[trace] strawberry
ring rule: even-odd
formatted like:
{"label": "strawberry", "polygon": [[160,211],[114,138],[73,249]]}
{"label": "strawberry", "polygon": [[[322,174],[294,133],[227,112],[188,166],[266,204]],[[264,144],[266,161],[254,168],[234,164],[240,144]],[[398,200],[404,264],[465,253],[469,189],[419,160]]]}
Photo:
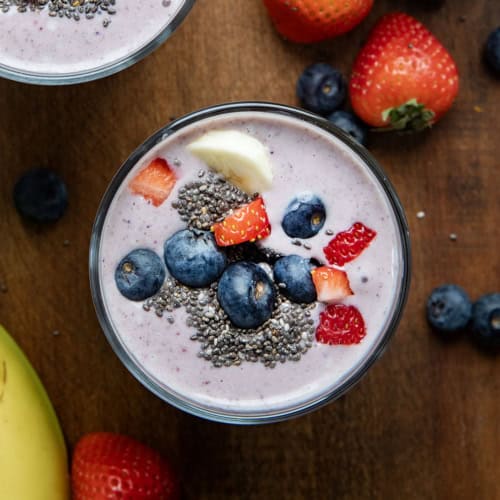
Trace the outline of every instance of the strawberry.
{"label": "strawberry", "polygon": [[355,60],[349,87],[350,98],[353,109],[360,118],[371,126],[402,130],[421,130],[437,122],[451,106],[458,92],[459,85],[457,68],[451,56],[436,38],[418,21],[412,17],[403,13],[392,13],[383,17],[375,27]]}
{"label": "strawberry", "polygon": [[342,266],[351,261],[361,254],[369,245],[376,235],[375,231],[365,226],[360,222],[356,222],[347,230],[339,233],[329,242],[327,246],[323,248],[324,253],[329,263],[338,266]]}
{"label": "strawberry", "polygon": [[337,269],[325,266],[314,268],[311,272],[312,279],[316,289],[317,296],[317,300],[326,303],[330,303],[338,301],[351,295],[353,295],[347,275],[345,272]]}
{"label": "strawberry", "polygon": [[249,241],[253,242],[269,236],[271,228],[263,199],[259,196],[250,203],[243,206],[235,211],[225,218],[222,222],[214,224],[212,228],[216,241],[219,246],[227,246],[234,245]]}
{"label": "strawberry", "polygon": [[301,43],[312,43],[335,37],[350,31],[366,17],[373,6],[374,0],[263,0],[265,5],[274,24],[279,33],[290,41]]}
{"label": "strawberry", "polygon": [[170,466],[156,451],[129,437],[122,435],[110,433],[94,433],[84,436],[77,444],[73,455],[72,472],[72,491],[74,500],[100,500],[109,499],[132,500],[177,500],[179,496],[179,488],[177,480]]}
{"label": "strawberry", "polygon": [[151,201],[154,206],[159,206],[167,199],[176,182],[176,178],[175,174],[167,161],[161,158],[157,158],[150,163],[147,167],[139,172],[130,182],[129,187],[134,194],[142,195],[146,200]]}
{"label": "strawberry", "polygon": [[359,310],[355,307],[342,304],[332,304],[326,307],[324,311],[320,313],[320,319],[319,324],[316,330],[316,338],[318,342],[332,345],[341,344],[348,345],[360,343],[366,334],[366,330],[364,320]]}

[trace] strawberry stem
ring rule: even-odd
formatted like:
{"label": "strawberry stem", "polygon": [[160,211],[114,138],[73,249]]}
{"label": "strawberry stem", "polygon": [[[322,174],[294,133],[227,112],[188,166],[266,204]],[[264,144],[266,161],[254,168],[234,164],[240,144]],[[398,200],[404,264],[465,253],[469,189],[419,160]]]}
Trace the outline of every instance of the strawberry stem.
{"label": "strawberry stem", "polygon": [[382,113],[382,119],[389,122],[389,126],[385,130],[401,130],[420,131],[430,127],[436,114],[415,99],[411,99],[399,107],[389,108]]}

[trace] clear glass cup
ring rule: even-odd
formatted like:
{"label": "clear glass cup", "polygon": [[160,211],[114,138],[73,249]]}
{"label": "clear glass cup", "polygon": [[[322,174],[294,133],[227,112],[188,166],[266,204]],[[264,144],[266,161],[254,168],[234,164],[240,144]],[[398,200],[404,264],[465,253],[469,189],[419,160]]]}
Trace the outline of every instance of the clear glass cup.
{"label": "clear glass cup", "polygon": [[[401,317],[408,293],[410,280],[410,243],[408,226],[402,206],[394,189],[383,170],[369,152],[349,136],[322,117],[290,106],[261,102],[240,102],[219,105],[197,111],[176,120],[158,131],[137,148],[121,167],[112,180],[100,204],[92,233],[89,259],[91,291],[98,318],[102,328],[114,351],[132,374],[148,389],[162,399],[176,407],[194,415],[215,421],[237,424],[258,424],[279,421],[302,415],[320,407],[338,398],[345,393],[359,381],[375,361],[380,357],[394,333]],[[108,210],[116,193],[129,172],[145,154],[167,137],[198,121],[216,116],[245,111],[280,114],[308,122],[335,136],[346,144],[363,162],[371,171],[379,183],[393,212],[397,226],[400,245],[400,269],[398,281],[398,292],[387,317],[383,330],[367,355],[345,375],[341,379],[338,384],[319,396],[300,404],[283,409],[253,413],[232,412],[200,405],[181,394],[174,392],[148,374],[123,343],[108,315],[102,291],[99,270],[101,236]]]}
{"label": "clear glass cup", "polygon": [[[0,77],[1,77],[24,83],[40,85],[65,85],[74,84],[92,81],[112,75],[129,67],[141,60],[152,52],[168,39],[179,26],[190,11],[196,0],[184,0],[182,5],[167,25],[151,40],[133,52],[112,62],[97,67],[82,71],[69,73],[44,73],[25,71],[3,64],[0,60]],[[82,24],[85,21],[77,21]]]}

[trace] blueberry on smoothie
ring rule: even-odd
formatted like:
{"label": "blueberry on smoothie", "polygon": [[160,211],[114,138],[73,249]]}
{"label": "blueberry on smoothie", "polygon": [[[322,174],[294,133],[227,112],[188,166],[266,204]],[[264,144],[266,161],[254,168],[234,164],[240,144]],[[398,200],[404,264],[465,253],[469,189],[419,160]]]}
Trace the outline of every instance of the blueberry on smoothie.
{"label": "blueberry on smoothie", "polygon": [[254,263],[242,261],[229,265],[220,278],[218,285],[217,297],[221,306],[235,326],[245,329],[256,328],[261,325],[271,317],[275,302],[275,290],[271,279],[263,268]]}
{"label": "blueberry on smoothie", "polygon": [[489,35],[486,42],[485,53],[485,58],[488,65],[495,74],[500,77],[500,26],[493,31]]}
{"label": "blueberry on smoothie", "polygon": [[307,67],[300,76],[297,82],[296,91],[302,106],[307,109],[321,115],[326,115],[340,107],[344,100],[346,95],[346,86],[345,81],[341,73],[330,65],[325,63],[316,63]]}
{"label": "blueberry on smoothie", "polygon": [[286,209],[282,224],[283,229],[287,235],[293,238],[310,238],[316,235],[324,225],[326,217],[326,210],[324,204],[318,196],[309,192],[303,192],[294,198],[289,204]]}
{"label": "blueberry on smoothie", "polygon": [[44,168],[37,168],[27,172],[19,179],[15,185],[13,193],[14,202],[17,210],[22,216],[27,218],[36,222],[45,223],[55,222],[62,217],[65,212],[68,205],[68,195],[66,186],[64,182],[54,171]]}
{"label": "blueberry on smoothie", "polygon": [[329,121],[351,136],[353,138],[359,143],[364,146],[366,145],[368,133],[368,130],[365,124],[357,117],[352,113],[340,110],[332,113],[328,118]]}
{"label": "blueberry on smoothie", "polygon": [[115,282],[121,294],[130,300],[137,301],[142,301],[154,295],[160,290],[165,278],[165,270],[161,258],[152,250],[142,248],[134,250],[125,256],[119,263],[115,271]]}
{"label": "blueberry on smoothie", "polygon": [[279,259],[274,266],[274,280],[281,289],[281,293],[293,301],[299,303],[311,303],[315,301],[317,297],[316,289],[312,280],[311,271],[314,267],[310,260],[296,255],[289,255]]}
{"label": "blueberry on smoothie", "polygon": [[446,284],[434,289],[428,299],[427,304],[427,318],[430,325],[439,332],[446,333],[453,333],[464,329],[467,325],[471,317],[472,305],[467,294],[461,287],[451,284]]}
{"label": "blueberry on smoothie", "polygon": [[225,253],[217,247],[213,234],[209,231],[205,231],[193,229],[186,229],[177,232],[166,241],[164,245],[164,259],[169,272],[175,278],[184,285],[195,288],[208,286],[219,278],[226,266],[227,260]]}
{"label": "blueberry on smoothie", "polygon": [[500,293],[491,293],[483,296],[474,303],[472,309],[472,320],[471,324],[473,333],[476,339],[483,347],[496,349],[500,349]]}

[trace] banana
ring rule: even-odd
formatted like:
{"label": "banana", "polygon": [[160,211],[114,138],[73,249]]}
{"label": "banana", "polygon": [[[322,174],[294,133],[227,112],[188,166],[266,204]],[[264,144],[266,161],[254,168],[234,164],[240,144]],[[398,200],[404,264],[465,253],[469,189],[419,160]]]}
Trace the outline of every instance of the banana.
{"label": "banana", "polygon": [[63,436],[56,415],[48,397],[35,371],[18,346],[5,330],[0,325],[0,500],[68,500],[70,495],[69,488],[67,454]]}
{"label": "banana", "polygon": [[244,133],[234,130],[220,130],[208,132],[187,146],[188,150],[235,185],[249,194],[260,193],[270,188],[273,180],[272,168],[267,149],[260,141]]}

